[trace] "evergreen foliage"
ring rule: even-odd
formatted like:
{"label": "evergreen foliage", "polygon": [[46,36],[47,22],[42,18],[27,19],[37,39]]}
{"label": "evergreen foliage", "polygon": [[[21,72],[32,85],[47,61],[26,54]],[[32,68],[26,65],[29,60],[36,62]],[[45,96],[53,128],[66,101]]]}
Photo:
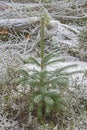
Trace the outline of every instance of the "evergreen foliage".
{"label": "evergreen foliage", "polygon": [[21,84],[26,87],[27,86],[29,86],[29,96],[28,101],[29,105],[29,109],[35,117],[34,113],[37,116],[40,122],[45,121],[45,120],[49,115],[49,121],[51,117],[52,118],[53,113],[61,113],[65,110],[67,106],[66,107],[66,102],[64,98],[63,99],[63,94],[66,87],[68,87],[69,79],[68,81],[68,76],[72,74],[76,73],[76,71],[74,72],[70,72],[70,73],[66,70],[68,69],[77,66],[75,65],[70,65],[52,70],[47,69],[47,67],[53,64],[60,62],[64,62],[64,59],[61,59],[57,57],[61,54],[60,53],[54,54],[45,54],[44,49],[44,43],[45,45],[44,36],[45,23],[45,19],[43,16],[41,19],[41,27],[40,34],[41,38],[40,45],[40,58],[39,60],[33,57],[27,58],[29,59],[24,60],[24,64],[31,64],[37,66],[35,67],[39,67],[39,70],[35,69],[34,69],[30,72],[29,72],[25,70],[21,69],[18,71],[20,76],[16,81],[17,83]]}
{"label": "evergreen foliage", "polygon": [[83,58],[86,62],[87,60],[87,27],[81,31],[79,35],[79,48],[81,55],[80,53],[82,60]]}
{"label": "evergreen foliage", "polygon": [[87,49],[87,28],[86,28],[82,30],[79,35],[79,41],[82,48],[83,46],[86,51]]}

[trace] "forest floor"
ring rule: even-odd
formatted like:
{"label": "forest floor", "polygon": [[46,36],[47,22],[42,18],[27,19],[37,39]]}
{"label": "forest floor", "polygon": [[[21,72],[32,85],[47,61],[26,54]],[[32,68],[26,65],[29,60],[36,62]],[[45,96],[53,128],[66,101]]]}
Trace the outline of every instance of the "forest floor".
{"label": "forest floor", "polygon": [[[61,57],[65,57],[65,64],[62,64],[64,65],[69,64],[78,64],[78,70],[80,70],[84,71],[84,74],[80,74],[73,77],[73,81],[74,83],[77,79],[78,80],[78,84],[83,87],[79,93],[81,94],[84,93],[86,100],[86,112],[82,113],[82,114],[79,118],[75,117],[79,120],[78,121],[74,120],[73,124],[74,122],[73,128],[67,126],[66,130],[87,130],[87,37],[85,41],[84,42],[84,37],[87,33],[83,35],[79,33],[84,29],[87,31],[87,0],[56,0],[49,2],[42,2],[38,0],[14,0],[12,1],[6,0],[0,1],[0,83],[1,83],[5,76],[7,71],[7,66],[9,69],[9,66],[15,67],[15,64],[22,64],[20,57],[26,58],[29,55],[36,57],[38,57],[39,51],[40,48],[38,44],[40,41],[40,17],[45,16],[47,24],[49,23],[51,27],[46,29],[45,40],[46,44],[45,45],[45,51],[46,53],[62,51]],[[25,130],[24,126],[20,127],[16,125],[17,121],[14,121],[14,116],[10,122],[7,118],[8,117],[9,117],[8,113],[12,111],[8,107],[4,113],[3,110],[3,103],[4,99],[3,99],[6,89],[3,91],[2,85],[0,94],[1,99],[0,104],[1,104],[0,119],[0,130]],[[46,126],[46,128],[39,125],[35,119],[32,123],[34,127],[27,128],[25,129],[34,130],[58,130],[57,125],[53,128]],[[23,112],[26,116],[24,117],[20,116],[18,120],[23,119],[22,124],[23,122],[27,116],[26,112]],[[57,65],[49,67],[49,70],[53,68],[56,68]],[[80,41],[85,44],[80,45]],[[64,130],[66,129],[60,128],[60,130]],[[80,39],[81,35],[82,36],[81,41]],[[61,64],[58,66],[63,66]],[[22,101],[19,101],[19,105],[20,103]]]}

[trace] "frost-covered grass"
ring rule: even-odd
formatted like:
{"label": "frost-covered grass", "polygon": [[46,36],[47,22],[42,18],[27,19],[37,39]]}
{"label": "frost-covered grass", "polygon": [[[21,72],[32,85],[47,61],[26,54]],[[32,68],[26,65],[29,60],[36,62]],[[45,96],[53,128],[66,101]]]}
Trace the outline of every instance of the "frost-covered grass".
{"label": "frost-covered grass", "polygon": [[[69,72],[78,70],[83,71],[84,71],[84,73],[74,74],[75,75],[69,77],[69,80],[70,84],[64,90],[62,94],[62,98],[63,97],[67,107],[61,112],[52,114],[52,120],[48,117],[44,119],[44,123],[43,121],[41,125],[38,121],[38,119],[36,113],[37,106],[35,106],[35,110],[33,114],[29,109],[30,98],[32,97],[30,90],[30,86],[25,82],[24,84],[19,84],[15,81],[14,83],[15,79],[19,78],[19,73],[18,75],[17,71],[19,68],[24,69],[31,73],[33,69],[33,72],[36,68],[37,72],[39,70],[36,65],[25,65],[23,64],[23,60],[27,58],[32,56],[39,60],[40,50],[40,26],[37,24],[34,25],[34,28],[30,27],[32,29],[30,29],[32,36],[30,40],[29,41],[24,39],[24,35],[22,33],[22,37],[18,37],[17,35],[12,35],[7,42],[0,41],[0,128],[4,130],[7,127],[12,130],[15,128],[16,129],[20,128],[24,129],[26,128],[30,130],[56,130],[58,126],[59,130],[86,130],[87,126],[87,71],[87,63],[82,61],[79,61],[79,59],[74,57],[74,58],[67,53],[67,50],[71,47],[72,49],[75,44],[78,49],[78,39],[79,29],[77,29],[73,27],[65,21],[65,24],[62,23],[58,21],[51,18],[49,27],[45,29],[45,50],[46,54],[49,53],[55,53],[59,51],[63,51],[60,57],[62,59],[64,55],[66,61],[63,63],[58,63],[51,65],[46,69],[49,71],[53,71],[57,68],[59,68],[72,64],[77,64],[78,66],[71,69],[68,69]],[[50,14],[49,14],[45,2],[43,5],[42,3],[38,4],[20,4],[12,2],[12,3],[8,5],[12,5],[12,10],[8,10],[1,12],[0,13],[0,19],[9,18],[27,18],[32,16],[36,16],[40,17],[42,15],[39,13],[43,13],[45,8],[45,12],[50,16]],[[51,14],[53,16],[58,16],[58,14],[67,15],[65,14],[72,15],[72,11],[73,12],[79,16],[79,11],[77,12],[76,13],[77,9],[79,3],[81,3],[81,7],[84,6],[85,0],[84,1],[78,0],[76,4],[76,1],[65,1],[67,2],[61,1],[56,1],[61,5],[58,9],[57,15],[51,10],[49,12],[52,11]],[[78,26],[76,21],[72,23],[76,26]],[[75,18],[75,20],[77,16],[73,17],[72,16],[69,18]],[[69,8],[68,12],[66,9],[68,6]],[[83,12],[83,15],[85,12],[85,6]],[[53,8],[54,11],[57,11],[56,9],[57,8]],[[58,5],[53,2],[54,6]],[[55,89],[53,89],[52,92],[55,92]],[[12,37],[16,37],[13,40]],[[53,124],[54,121],[57,124]],[[47,5],[51,5],[51,3],[49,4]],[[64,2],[64,6],[62,6],[63,4]],[[67,11],[62,10],[64,9]]]}

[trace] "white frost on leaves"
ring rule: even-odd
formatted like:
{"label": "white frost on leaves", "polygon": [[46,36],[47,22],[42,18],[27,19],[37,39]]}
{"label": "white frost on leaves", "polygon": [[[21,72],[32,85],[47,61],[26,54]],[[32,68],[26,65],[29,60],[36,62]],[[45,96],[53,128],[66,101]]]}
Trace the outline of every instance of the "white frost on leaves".
{"label": "white frost on leaves", "polygon": [[56,20],[51,20],[50,23],[50,31],[49,32],[52,36],[53,43],[56,43],[54,42],[59,43],[61,43],[59,42],[63,43],[73,46],[75,46],[78,40],[77,41],[77,36],[79,32],[78,30],[74,28],[69,26],[70,25],[62,24],[58,21]]}
{"label": "white frost on leaves", "polygon": [[0,114],[0,127],[1,129],[0,130],[4,130],[5,128],[9,128],[15,126],[16,126],[17,122],[16,122],[12,120],[8,120],[5,116],[1,116]]}

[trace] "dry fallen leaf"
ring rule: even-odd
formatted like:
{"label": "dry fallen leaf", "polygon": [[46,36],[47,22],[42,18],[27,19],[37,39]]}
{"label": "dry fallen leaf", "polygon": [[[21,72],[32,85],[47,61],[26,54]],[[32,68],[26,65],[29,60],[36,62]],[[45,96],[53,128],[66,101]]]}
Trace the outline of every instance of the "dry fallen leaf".
{"label": "dry fallen leaf", "polygon": [[0,35],[5,35],[10,33],[6,30],[8,29],[4,29],[0,31]]}
{"label": "dry fallen leaf", "polygon": [[29,34],[25,34],[24,36],[24,40],[27,41],[28,41],[32,38],[31,37]]}

